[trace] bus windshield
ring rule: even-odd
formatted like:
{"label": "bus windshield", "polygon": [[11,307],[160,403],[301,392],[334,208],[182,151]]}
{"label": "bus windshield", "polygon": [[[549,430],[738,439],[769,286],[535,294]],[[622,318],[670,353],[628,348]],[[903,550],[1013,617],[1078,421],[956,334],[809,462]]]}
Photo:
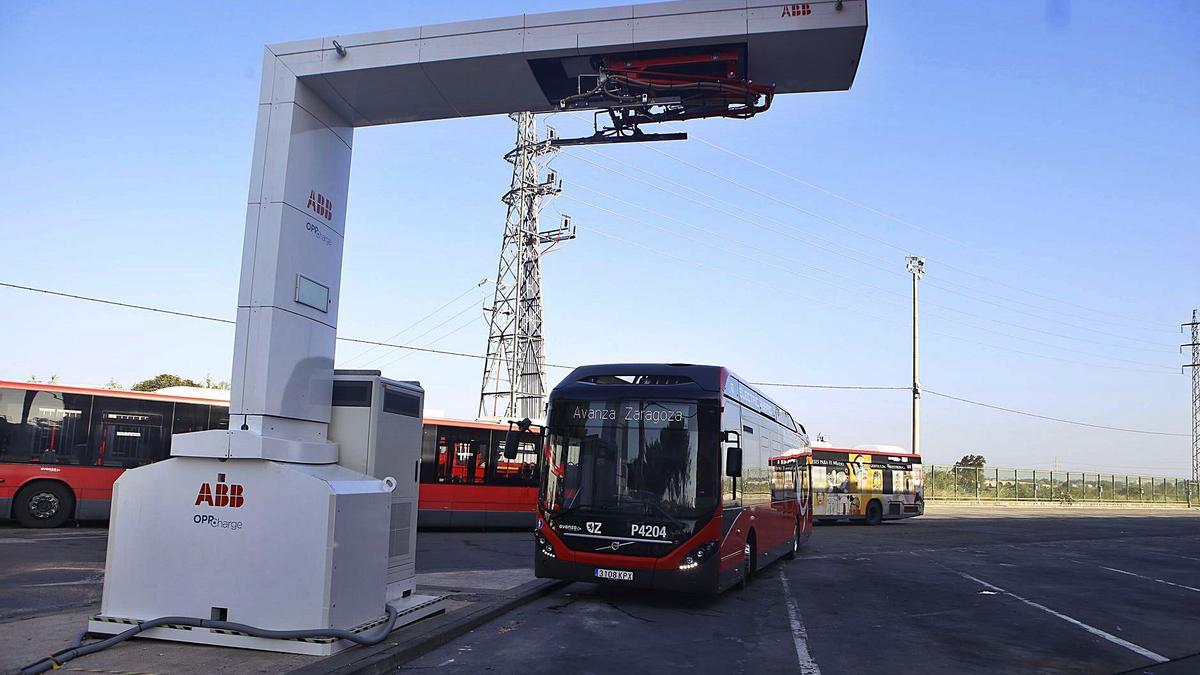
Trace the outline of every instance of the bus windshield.
{"label": "bus windshield", "polygon": [[548,426],[547,463],[542,498],[544,507],[556,516],[579,509],[663,517],[669,519],[698,517],[715,509],[717,498],[713,466],[716,459],[698,451],[702,447],[696,402],[620,398],[582,401],[562,400],[553,403]]}

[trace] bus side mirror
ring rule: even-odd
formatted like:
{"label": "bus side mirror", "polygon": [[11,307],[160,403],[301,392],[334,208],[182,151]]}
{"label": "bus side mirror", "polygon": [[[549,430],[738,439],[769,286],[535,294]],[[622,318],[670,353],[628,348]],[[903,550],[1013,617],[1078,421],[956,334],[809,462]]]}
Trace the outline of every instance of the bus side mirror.
{"label": "bus side mirror", "polygon": [[506,433],[503,453],[503,457],[508,460],[513,460],[517,457],[521,440],[532,424],[530,419],[526,418],[517,423],[509,421],[509,428]]}
{"label": "bus side mirror", "polygon": [[739,447],[728,447],[726,453],[726,467],[725,472],[728,477],[740,477],[742,474],[742,449]]}

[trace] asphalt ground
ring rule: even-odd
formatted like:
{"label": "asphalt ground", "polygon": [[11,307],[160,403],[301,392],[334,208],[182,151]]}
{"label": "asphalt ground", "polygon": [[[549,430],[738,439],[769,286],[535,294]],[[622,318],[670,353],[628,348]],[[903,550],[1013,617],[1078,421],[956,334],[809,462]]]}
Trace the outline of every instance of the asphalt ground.
{"label": "asphalt ground", "polygon": [[[0,672],[28,664],[66,646],[86,627],[87,618],[99,611],[108,531],[101,523],[48,530],[24,529],[12,523],[0,523]],[[534,579],[529,565],[530,537],[528,533],[419,532],[417,542],[417,593],[444,596],[445,618],[451,621],[511,600],[515,591]],[[201,645],[135,639],[67,664],[66,669],[99,672],[218,673],[283,672],[298,668],[320,671],[324,662],[319,657],[228,649]],[[388,641],[402,641],[414,631],[401,628]],[[338,655],[335,663],[343,665],[348,660]]]}
{"label": "asphalt ground", "polygon": [[[532,673],[567,670],[595,673],[660,671],[852,673],[909,670],[925,673],[1121,672],[1200,653],[1200,513],[1193,511],[956,508],[935,506],[927,516],[872,528],[853,525],[821,526],[796,561],[771,564],[747,590],[703,598],[574,583],[498,618],[406,665],[405,670]],[[98,610],[107,532],[100,525],[37,531],[0,524],[0,658],[11,628],[47,615],[73,618],[54,625],[69,639],[88,612]],[[531,563],[528,532],[421,532],[418,537],[418,571],[431,591],[465,601],[486,600],[491,581],[518,575]],[[312,659],[253,662],[248,653],[201,647],[214,664],[228,662],[226,672],[275,671],[312,663]],[[1163,675],[1200,672],[1199,658],[1145,670]],[[136,641],[110,651],[154,648],[165,643]],[[94,655],[67,666],[96,667],[103,655]],[[135,670],[173,671],[145,662]]]}
{"label": "asphalt ground", "polygon": [[871,527],[852,525],[821,526],[796,561],[772,563],[746,591],[733,590],[711,599],[576,583],[517,609],[404,666],[409,671],[529,673],[744,672],[796,672],[826,675],[905,671],[927,673],[1115,673],[1119,672],[1200,673],[1200,644],[1200,513],[1193,511],[1048,509],[934,507],[928,516]]}
{"label": "asphalt ground", "polygon": [[[23,528],[12,522],[0,522],[0,623],[66,610],[98,605],[101,598],[107,542],[107,528],[102,523],[45,530]],[[458,572],[481,570],[481,559],[493,563],[492,571],[505,571],[530,567],[530,537],[529,533],[418,532],[416,573],[429,573],[430,587],[451,591],[464,584]]]}

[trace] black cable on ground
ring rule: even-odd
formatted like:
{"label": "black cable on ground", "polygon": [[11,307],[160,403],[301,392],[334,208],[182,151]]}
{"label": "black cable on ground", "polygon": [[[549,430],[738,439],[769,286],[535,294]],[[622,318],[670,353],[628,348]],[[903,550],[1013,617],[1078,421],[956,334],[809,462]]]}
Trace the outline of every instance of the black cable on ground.
{"label": "black cable on ground", "polygon": [[101,651],[127,640],[146,630],[166,625],[180,625],[240,632],[254,637],[281,639],[333,638],[348,640],[364,646],[381,643],[394,628],[399,614],[393,606],[387,605],[387,622],[372,634],[358,634],[347,630],[331,628],[310,630],[267,630],[239,623],[174,616],[145,621],[121,633],[88,645],[81,644],[86,632],[80,635],[73,646],[55,653],[49,657],[24,667],[19,672],[23,675],[34,675],[58,668],[76,658]]}

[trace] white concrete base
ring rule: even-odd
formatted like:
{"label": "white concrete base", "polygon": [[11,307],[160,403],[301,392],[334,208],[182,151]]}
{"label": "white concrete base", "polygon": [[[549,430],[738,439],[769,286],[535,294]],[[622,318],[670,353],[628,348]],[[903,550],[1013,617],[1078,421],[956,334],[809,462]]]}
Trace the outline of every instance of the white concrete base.
{"label": "white concrete base", "polygon": [[[165,626],[150,629],[138,634],[138,637],[257,650],[319,656],[329,656],[356,645],[353,641],[329,638],[285,639],[262,638],[223,630],[181,626],[169,627]],[[444,596],[413,595],[390,603],[399,611],[395,628],[399,628],[444,611]],[[88,622],[89,633],[113,635],[123,632],[144,619],[119,618],[97,615]],[[370,633],[388,619],[384,616],[352,629],[355,632]]]}

